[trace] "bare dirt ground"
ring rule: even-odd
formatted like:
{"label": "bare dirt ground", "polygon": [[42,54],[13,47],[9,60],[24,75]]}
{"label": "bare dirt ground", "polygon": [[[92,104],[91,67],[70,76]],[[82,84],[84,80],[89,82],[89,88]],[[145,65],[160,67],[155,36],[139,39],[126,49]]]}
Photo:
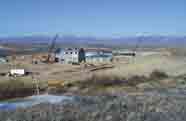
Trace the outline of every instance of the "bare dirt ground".
{"label": "bare dirt ground", "polygon": [[157,69],[165,72],[169,74],[170,75],[174,75],[174,76],[178,75],[183,74],[186,72],[186,57],[178,57],[172,56],[154,55],[151,55],[147,56],[137,56],[137,57],[133,59],[129,59],[129,63],[128,64],[124,64],[122,60],[117,63],[115,63],[115,68],[110,70],[105,71],[105,73],[109,73],[126,76],[141,75],[147,75],[153,71],[153,70]]}
{"label": "bare dirt ground", "polygon": [[[137,75],[141,76],[143,75],[148,76],[152,71],[157,69],[167,73],[168,75],[173,76],[183,75],[186,74],[186,57],[182,56],[178,56],[172,55],[169,52],[165,51],[161,51],[157,52],[140,52],[135,58],[122,56],[117,56],[113,58],[115,59],[112,63],[102,64],[104,63],[99,63],[91,65],[87,65],[85,69],[85,65],[79,65],[61,64],[57,63],[53,64],[37,63],[39,64],[31,64],[31,56],[25,56],[24,58],[20,57],[15,61],[14,62],[14,67],[16,64],[16,68],[23,68],[31,72],[33,72],[35,77],[41,82],[48,84],[48,86],[52,85],[62,85],[65,83],[77,81],[85,80],[91,76],[94,75],[107,76],[111,77],[113,76],[121,78],[128,78],[132,76]],[[0,72],[8,72],[9,69],[13,67],[9,64],[0,64]],[[30,83],[30,81],[32,81],[31,75],[26,77],[19,77],[26,82]],[[0,79],[0,83],[1,82],[5,81],[10,79],[7,77],[2,77],[1,75]]]}
{"label": "bare dirt ground", "polygon": [[[126,77],[136,75],[147,75],[156,69],[161,70],[169,74],[170,75],[178,75],[185,74],[186,72],[186,57],[182,56],[177,56],[165,55],[166,52],[163,52],[154,54],[151,52],[148,53],[146,52],[138,54],[135,58],[129,57],[119,56],[115,57],[117,61],[115,61],[112,63],[107,63],[106,67],[107,66],[113,66],[114,68],[99,69],[95,69],[98,68],[104,64],[93,64],[96,66],[89,66],[85,69],[82,65],[58,64],[60,63],[50,64],[46,64],[42,63],[36,64],[31,64],[31,57],[24,57],[27,59],[19,59],[16,61],[14,61],[14,66],[11,66],[11,64],[0,64],[0,72],[7,72],[10,68],[15,67],[20,68],[24,68],[29,71],[37,73],[35,76],[41,80],[50,81],[54,80],[55,81],[59,80],[64,81],[76,80],[80,80],[88,75],[91,75],[92,73],[105,74],[109,74]],[[6,79],[4,77],[0,77],[0,80]],[[95,71],[91,71],[91,70],[95,70]]]}

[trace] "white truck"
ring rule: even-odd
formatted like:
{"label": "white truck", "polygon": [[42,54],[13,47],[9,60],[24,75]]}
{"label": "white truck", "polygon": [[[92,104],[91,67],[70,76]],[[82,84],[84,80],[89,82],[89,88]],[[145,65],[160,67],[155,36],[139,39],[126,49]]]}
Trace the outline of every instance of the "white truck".
{"label": "white truck", "polygon": [[23,69],[11,69],[10,71],[10,75],[13,76],[24,76],[25,74],[25,70]]}

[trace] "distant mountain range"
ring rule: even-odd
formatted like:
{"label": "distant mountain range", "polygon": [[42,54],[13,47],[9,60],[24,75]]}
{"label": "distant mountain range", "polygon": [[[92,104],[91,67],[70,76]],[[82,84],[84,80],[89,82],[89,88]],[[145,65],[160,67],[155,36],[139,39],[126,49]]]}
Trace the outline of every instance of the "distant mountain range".
{"label": "distant mountain range", "polygon": [[[130,46],[134,46],[138,43],[142,46],[147,47],[145,46],[156,47],[186,47],[186,36],[139,36],[127,37],[109,38],[104,38],[88,37],[70,36],[61,36],[57,39],[57,43],[58,43],[64,46],[96,46],[115,47]],[[12,37],[0,38],[0,44],[12,43],[23,44],[48,44],[52,42],[53,37],[47,36],[26,36],[22,37]],[[140,44],[139,42],[140,40]]]}

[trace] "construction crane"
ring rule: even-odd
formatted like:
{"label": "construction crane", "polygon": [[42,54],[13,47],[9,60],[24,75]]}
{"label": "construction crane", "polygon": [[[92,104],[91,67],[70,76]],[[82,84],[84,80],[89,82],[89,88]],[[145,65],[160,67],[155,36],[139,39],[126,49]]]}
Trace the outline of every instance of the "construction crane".
{"label": "construction crane", "polygon": [[138,49],[141,42],[142,42],[142,38],[140,37],[139,37],[136,44],[135,48],[133,50],[132,56],[135,57],[136,55],[137,49]]}
{"label": "construction crane", "polygon": [[136,44],[132,50],[133,51],[125,52],[120,52],[114,54],[117,55],[130,56],[135,57],[137,52],[137,48],[138,49],[140,44],[142,40],[140,37],[139,39],[138,39]]}
{"label": "construction crane", "polygon": [[114,54],[116,55],[120,55],[129,57],[133,57],[131,58],[133,63],[134,61],[135,63],[135,59],[137,51],[137,50],[139,47],[142,41],[142,39],[143,38],[139,37],[136,43],[136,44],[132,50],[133,51],[125,52],[119,52]]}
{"label": "construction crane", "polygon": [[10,62],[11,65],[11,69],[14,68],[16,68],[16,50],[11,50],[11,55],[10,53],[11,57],[11,61],[10,59],[11,63]]}
{"label": "construction crane", "polygon": [[[58,37],[58,34],[56,34],[52,41],[52,42],[48,49],[48,54],[46,58],[45,63],[50,63],[51,61],[52,53],[55,48],[56,44],[56,41]],[[53,61],[54,61],[54,60],[53,59]]]}
{"label": "construction crane", "polygon": [[142,39],[143,38],[139,37],[136,44],[135,49],[134,47],[133,51],[131,55],[133,56],[132,60],[133,64],[135,62],[135,58],[136,56],[137,50],[139,47],[142,41]]}

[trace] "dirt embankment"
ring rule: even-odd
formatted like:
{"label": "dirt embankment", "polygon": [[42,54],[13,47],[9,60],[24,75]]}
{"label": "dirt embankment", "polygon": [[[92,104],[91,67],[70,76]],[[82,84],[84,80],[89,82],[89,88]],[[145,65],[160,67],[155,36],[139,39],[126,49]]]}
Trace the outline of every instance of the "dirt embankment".
{"label": "dirt embankment", "polygon": [[[37,93],[36,90],[36,85],[31,82],[28,82],[30,83],[23,81],[25,80],[17,79],[12,79],[8,80],[5,81],[1,82],[0,83],[0,100],[3,100],[13,98],[24,97],[33,95]],[[40,93],[44,93],[46,91],[47,87],[47,86],[43,84],[39,84],[39,89]]]}
{"label": "dirt embankment", "polygon": [[49,93],[54,94],[60,94],[79,95],[95,95],[112,94],[116,94],[129,93],[144,92],[145,90],[149,90],[154,89],[175,87],[186,86],[186,75],[175,76],[171,76],[167,74],[164,72],[158,70],[154,70],[149,76],[142,76],[136,75],[126,78],[111,75],[98,75],[96,74],[92,75],[84,80],[63,82],[61,81],[56,81],[48,82],[49,92]]}

